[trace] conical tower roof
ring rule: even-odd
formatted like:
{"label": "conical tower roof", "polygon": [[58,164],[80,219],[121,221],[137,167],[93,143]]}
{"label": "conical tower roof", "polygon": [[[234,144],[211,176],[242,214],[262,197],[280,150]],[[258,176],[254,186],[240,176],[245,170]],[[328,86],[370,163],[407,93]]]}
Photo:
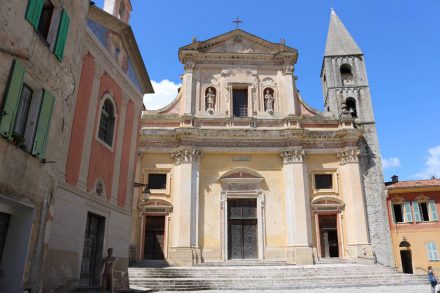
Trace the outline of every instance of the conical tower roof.
{"label": "conical tower roof", "polygon": [[363,54],[362,52],[346,28],[342,22],[333,9],[332,8],[329,27],[325,51],[325,56],[333,56],[356,55]]}

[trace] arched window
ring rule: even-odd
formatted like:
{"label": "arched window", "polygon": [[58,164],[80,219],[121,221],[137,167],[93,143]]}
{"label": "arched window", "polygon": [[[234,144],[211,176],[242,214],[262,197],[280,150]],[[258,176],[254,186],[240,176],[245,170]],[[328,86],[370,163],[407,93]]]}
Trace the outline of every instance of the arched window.
{"label": "arched window", "polygon": [[347,109],[353,118],[357,118],[356,100],[354,98],[350,97],[346,99],[346,105]]}
{"label": "arched window", "polygon": [[113,141],[115,118],[115,113],[113,104],[110,99],[106,99],[103,104],[101,114],[100,120],[98,137],[109,146],[112,146]]}
{"label": "arched window", "polygon": [[340,68],[341,77],[342,81],[342,85],[348,85],[353,84],[353,78],[352,69],[350,65],[348,64],[342,64]]}

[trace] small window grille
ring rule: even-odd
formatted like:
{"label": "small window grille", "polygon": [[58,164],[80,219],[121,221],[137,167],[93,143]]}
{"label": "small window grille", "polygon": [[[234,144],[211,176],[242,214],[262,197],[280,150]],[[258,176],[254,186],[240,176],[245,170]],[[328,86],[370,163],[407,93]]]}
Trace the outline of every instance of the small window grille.
{"label": "small window grille", "polygon": [[114,121],[115,121],[113,104],[112,103],[108,98],[104,103],[102,109],[100,120],[100,124],[99,131],[98,135],[101,140],[107,144],[107,145],[112,146],[113,141],[114,127]]}

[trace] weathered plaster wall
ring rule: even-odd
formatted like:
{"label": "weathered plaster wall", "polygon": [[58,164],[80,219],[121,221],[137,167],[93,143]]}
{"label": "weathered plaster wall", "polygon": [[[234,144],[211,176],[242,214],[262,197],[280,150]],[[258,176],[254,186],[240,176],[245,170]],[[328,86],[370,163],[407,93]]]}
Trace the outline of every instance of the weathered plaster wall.
{"label": "weathered plaster wall", "polygon": [[79,176],[85,136],[85,131],[87,126],[88,110],[90,106],[90,99],[94,81],[95,63],[94,58],[91,54],[87,54],[83,59],[83,65],[81,73],[81,77],[79,85],[78,96],[76,103],[71,135],[71,144],[69,148],[68,158],[66,170],[66,182],[74,186],[77,184]]}
{"label": "weathered plaster wall", "polygon": [[46,160],[57,163],[41,165],[38,159],[12,145],[5,138],[0,138],[0,194],[6,197],[28,205],[34,207],[34,213],[31,234],[22,283],[16,285],[20,287],[4,289],[10,292],[23,292],[22,288],[31,288],[33,292],[38,292],[41,288],[41,267],[47,252],[47,235],[50,231],[50,224],[52,220],[52,196],[55,191],[55,186],[59,176],[63,176],[67,157],[67,148],[70,138],[69,126],[71,122],[80,73],[81,65],[81,56],[77,54],[81,49],[82,44],[80,41],[85,31],[85,18],[89,5],[89,1],[62,1],[56,0],[52,1],[54,5],[65,7],[71,19],[63,61],[59,62],[54,55],[36,33],[28,21],[24,18],[28,1],[3,0],[1,4],[0,13],[0,38],[2,42],[0,49],[0,102],[3,102],[7,82],[13,60],[17,59],[25,68],[28,75],[40,86],[50,91],[55,97],[55,101],[47,145],[46,154]]}
{"label": "weathered plaster wall", "polygon": [[[108,198],[111,198],[112,192],[112,186],[114,167],[116,154],[115,152],[118,136],[120,120],[118,117],[121,111],[122,101],[122,92],[120,86],[106,73],[101,77],[98,106],[96,109],[95,122],[93,126],[94,130],[91,151],[87,184],[87,190],[90,191],[96,183],[96,181],[99,177],[103,178],[106,194]],[[115,113],[116,117],[114,135],[114,142],[112,146],[112,150],[109,150],[107,146],[97,140],[99,128],[99,121],[104,94],[110,92],[111,92],[116,104]]]}

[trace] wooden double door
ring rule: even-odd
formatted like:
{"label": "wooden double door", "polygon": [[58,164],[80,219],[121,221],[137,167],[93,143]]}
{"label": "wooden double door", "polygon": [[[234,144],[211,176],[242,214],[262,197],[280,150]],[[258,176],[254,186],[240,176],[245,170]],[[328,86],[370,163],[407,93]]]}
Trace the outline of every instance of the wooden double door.
{"label": "wooden double door", "polygon": [[146,222],[145,228],[144,249],[144,259],[159,260],[164,260],[164,255],[165,223],[165,216],[146,216],[145,222]]}
{"label": "wooden double door", "polygon": [[257,204],[256,199],[230,199],[228,202],[228,259],[258,259],[257,225]]}

